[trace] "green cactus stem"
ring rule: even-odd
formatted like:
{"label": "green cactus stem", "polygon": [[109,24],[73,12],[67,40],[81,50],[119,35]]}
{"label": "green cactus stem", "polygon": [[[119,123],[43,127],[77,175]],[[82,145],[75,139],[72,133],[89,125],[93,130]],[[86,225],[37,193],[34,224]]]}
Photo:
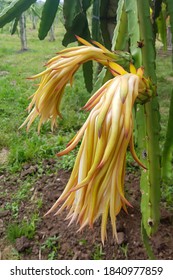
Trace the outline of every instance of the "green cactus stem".
{"label": "green cactus stem", "polygon": [[120,50],[125,51],[127,50],[128,42],[128,38],[127,19],[127,15],[125,9],[125,0],[120,0],[118,4],[117,15],[117,23],[114,32],[112,42],[112,50]]}
{"label": "green cactus stem", "polygon": [[[158,227],[160,216],[159,206],[160,198],[160,175],[161,171],[160,162],[160,151],[159,140],[160,122],[159,107],[157,97],[154,97],[152,100],[144,105],[145,118],[146,128],[146,134],[144,148],[147,164],[148,169],[146,172],[142,172],[141,181],[141,186],[142,198],[141,202],[142,220],[145,229],[148,236],[150,236],[156,232]],[[145,76],[150,77],[154,83],[156,83],[155,64],[155,59],[154,36],[152,30],[152,26],[150,18],[150,12],[149,1],[137,0],[138,10],[139,16],[139,20],[141,39],[143,41],[142,54],[142,60],[145,72]]]}
{"label": "green cactus stem", "polygon": [[141,50],[138,46],[138,44],[140,41],[140,33],[138,17],[138,12],[137,1],[135,0],[130,1],[126,0],[125,3],[125,9],[127,14],[128,22],[128,33],[130,40],[130,51],[136,68],[139,68],[141,65],[142,59],[142,55]]}

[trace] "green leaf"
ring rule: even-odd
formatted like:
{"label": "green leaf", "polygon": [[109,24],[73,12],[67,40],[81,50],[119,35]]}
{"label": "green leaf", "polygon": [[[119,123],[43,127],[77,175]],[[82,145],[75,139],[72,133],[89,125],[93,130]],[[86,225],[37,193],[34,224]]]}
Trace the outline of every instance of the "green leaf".
{"label": "green leaf", "polygon": [[153,5],[152,9],[153,7],[153,20],[155,21],[159,16],[162,8],[162,4],[163,0],[156,0],[152,2],[154,2]]}
{"label": "green leaf", "polygon": [[117,15],[117,23],[115,27],[112,42],[112,49],[115,50],[123,50],[123,51],[127,49],[128,41],[129,38],[128,33],[127,27],[128,27],[127,19],[127,15],[125,9],[124,0],[120,0],[118,4]]}
{"label": "green leaf", "polygon": [[[71,24],[72,25],[67,28],[66,26],[67,31],[65,35],[64,36],[62,43],[65,46],[69,45],[68,44],[73,42],[77,40],[76,39],[75,35],[77,35],[88,40],[90,39],[90,33],[87,20],[86,13],[83,12],[81,13],[82,12],[78,13],[71,23]],[[92,90],[93,69],[93,63],[90,61],[83,65],[83,73],[84,77],[85,85],[88,91],[91,92]]]}
{"label": "green leaf", "polygon": [[92,0],[82,0],[82,7],[84,12],[86,12],[89,7],[91,6]]}
{"label": "green leaf", "polygon": [[64,0],[63,11],[64,16],[65,20],[65,28],[67,29],[72,27],[74,19],[75,19],[78,14],[82,12],[82,10],[81,1],[79,0]]}
{"label": "green leaf", "polygon": [[110,0],[100,0],[100,16],[101,18],[105,17],[105,14],[107,17],[108,8]]}
{"label": "green leaf", "polygon": [[66,46],[70,43],[76,41],[75,35],[78,35],[88,40],[90,39],[90,34],[87,17],[86,15],[86,11],[91,4],[91,0],[66,0],[64,1],[63,12],[65,20],[65,27],[67,31],[64,37],[62,44]]}
{"label": "green leaf", "polygon": [[[77,35],[86,39],[89,39],[88,38],[88,31],[89,33],[88,22],[86,16],[87,15],[83,13],[79,13],[75,18],[72,23],[72,25],[69,29],[68,27],[66,34],[64,36],[62,43],[65,46],[69,45],[68,44],[76,41],[76,39],[75,35]],[[86,37],[87,34],[87,38]]]}
{"label": "green leaf", "polygon": [[8,23],[14,19],[18,17],[34,3],[37,1],[35,0],[13,0],[10,5],[5,8],[0,15],[0,27],[1,29],[4,25]]}
{"label": "green leaf", "polygon": [[92,38],[97,41],[101,43],[103,43],[102,40],[101,32],[100,27],[100,5],[99,7],[100,0],[94,0],[93,4],[93,8],[92,25]]}
{"label": "green leaf", "polygon": [[[87,39],[85,40],[90,40],[90,32],[88,24],[88,19],[87,21],[86,13],[82,12],[82,13],[77,14],[75,18],[73,20],[70,27],[67,28],[67,31],[65,35],[64,36],[62,43],[65,46],[69,45],[68,44],[73,42],[77,40],[76,39],[75,35],[77,35],[81,37]],[[90,92],[92,91],[93,83],[92,81],[93,77],[93,65],[92,61],[88,61],[90,62],[86,62],[83,66],[83,73],[86,89]]]}
{"label": "green leaf", "polygon": [[104,66],[98,75],[96,82],[94,83],[93,92],[92,91],[93,94],[103,85],[105,77],[107,72],[107,68],[105,67]]}
{"label": "green leaf", "polygon": [[[114,20],[110,18],[113,16],[111,15],[112,16],[109,15],[110,11],[110,7],[111,3],[110,0],[100,0],[100,25],[101,33],[105,47],[109,49],[111,49],[111,41],[109,29],[110,21]],[[114,3],[114,4],[115,5],[117,3]],[[118,1],[114,1],[116,2]]]}
{"label": "green leaf", "polygon": [[84,64],[83,65],[83,74],[85,82],[86,90],[87,88],[88,92],[91,92],[93,88],[93,62],[91,61],[89,61]]}
{"label": "green leaf", "polygon": [[55,18],[58,8],[60,0],[46,0],[46,1],[43,8],[41,19],[39,30],[38,36],[40,40],[43,40],[47,35],[47,34],[51,27]]}
{"label": "green leaf", "polygon": [[109,25],[107,19],[102,19],[100,22],[101,33],[102,35],[104,44],[107,49],[111,50],[111,41],[108,25]]}
{"label": "green leaf", "polygon": [[37,10],[35,6],[33,6],[35,5],[31,6],[31,9],[34,15],[38,17],[40,19],[41,19],[41,15],[40,14]]}
{"label": "green leaf", "polygon": [[11,31],[11,35],[12,35],[16,32],[19,20],[19,17],[18,17],[13,21]]}

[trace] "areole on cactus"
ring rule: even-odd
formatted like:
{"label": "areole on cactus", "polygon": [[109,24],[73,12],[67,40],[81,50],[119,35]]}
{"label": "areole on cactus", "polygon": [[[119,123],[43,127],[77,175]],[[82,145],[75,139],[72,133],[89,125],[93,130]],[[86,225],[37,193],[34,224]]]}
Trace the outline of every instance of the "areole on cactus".
{"label": "areole on cactus", "polygon": [[[143,68],[136,69],[131,62],[128,73],[123,67],[116,63],[121,58],[120,54],[111,52],[99,43],[94,42],[95,46],[81,38],[77,37],[80,42],[83,46],[68,48],[60,52],[46,64],[47,69],[41,73],[31,78],[37,78],[41,77],[41,81],[37,90],[32,97],[32,100],[28,108],[30,112],[22,126],[26,124],[28,129],[36,117],[40,116],[40,122],[38,128],[40,131],[41,124],[50,118],[52,129],[56,122],[57,116],[61,116],[59,109],[60,104],[65,87],[68,82],[72,83],[74,74],[82,64],[90,60],[94,60],[108,68],[113,76],[91,97],[83,108],[83,109],[91,112],[82,127],[68,144],[66,149],[57,155],[60,156],[66,154],[76,147],[80,140],[82,140],[70,178],[63,192],[59,198],[48,212],[48,214],[56,210],[55,215],[59,213],[66,207],[69,211],[68,218],[72,223],[75,219],[80,224],[79,231],[88,224],[91,228],[98,217],[102,215],[101,234],[101,239],[103,243],[106,237],[106,226],[109,215],[112,225],[113,235],[117,240],[116,223],[116,218],[122,207],[126,211],[130,204],[125,197],[124,192],[124,183],[127,147],[129,147],[134,160],[144,169],[146,168],[140,161],[135,153],[133,135],[133,118],[132,113],[134,102],[144,103],[148,101],[152,96],[156,95],[156,89],[150,80],[145,78]],[[57,210],[59,204],[61,207]]]}

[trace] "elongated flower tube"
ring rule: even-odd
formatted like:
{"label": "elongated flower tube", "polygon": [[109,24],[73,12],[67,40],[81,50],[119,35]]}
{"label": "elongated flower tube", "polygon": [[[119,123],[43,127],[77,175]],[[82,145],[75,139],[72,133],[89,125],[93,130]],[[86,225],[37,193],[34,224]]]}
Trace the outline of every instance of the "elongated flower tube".
{"label": "elongated flower tube", "polygon": [[31,79],[42,78],[38,88],[35,93],[31,96],[32,100],[28,107],[29,114],[24,122],[21,127],[27,124],[27,130],[38,115],[40,117],[40,121],[38,127],[38,131],[40,131],[41,124],[51,118],[51,126],[52,130],[56,124],[56,120],[57,116],[61,117],[60,110],[60,104],[64,91],[65,87],[68,83],[72,84],[73,80],[73,76],[80,66],[82,64],[90,60],[94,60],[100,63],[105,66],[108,66],[109,61],[115,61],[121,59],[121,54],[112,53],[99,43],[94,41],[93,42],[96,46],[93,45],[81,38],[77,36],[78,41],[84,45],[65,49],[61,51],[46,64],[46,70],[30,78]]}
{"label": "elongated flower tube", "polygon": [[[60,197],[48,212],[48,214],[56,210],[59,205],[62,205],[54,215],[58,215],[65,207],[70,211],[67,217],[71,222],[75,221],[80,224],[79,231],[88,224],[92,227],[98,217],[102,215],[101,234],[101,238],[103,243],[107,236],[106,231],[106,227],[108,216],[110,216],[114,238],[117,238],[116,223],[116,218],[122,207],[127,212],[126,206],[130,204],[124,196],[124,183],[126,159],[126,152],[129,145],[133,157],[139,165],[145,168],[136,155],[133,142],[133,126],[132,109],[135,101],[139,95],[139,90],[143,89],[143,93],[145,96],[146,88],[145,84],[140,75],[128,73],[124,71],[123,75],[119,75],[110,80],[105,84],[92,96],[83,108],[90,111],[88,118],[82,127],[68,145],[66,149],[58,154],[60,156],[64,155],[73,150],[81,139],[82,140],[69,181]],[[110,65],[114,71],[116,65]],[[118,71],[124,70],[118,67]]]}

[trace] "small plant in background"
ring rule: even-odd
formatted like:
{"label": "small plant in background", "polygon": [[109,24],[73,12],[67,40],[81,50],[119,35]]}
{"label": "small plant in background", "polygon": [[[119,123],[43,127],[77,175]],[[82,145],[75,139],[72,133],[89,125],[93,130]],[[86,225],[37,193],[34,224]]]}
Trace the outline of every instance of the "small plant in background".
{"label": "small plant in background", "polygon": [[4,208],[6,209],[4,210],[10,210],[12,214],[13,218],[17,218],[18,216],[20,206],[21,202],[22,202],[28,198],[30,192],[31,186],[31,182],[27,181],[21,182],[23,181],[18,180],[19,187],[16,193],[13,194],[11,198],[12,199],[11,202],[7,202]]}
{"label": "small plant in background", "polygon": [[16,223],[11,223],[13,224],[9,224],[7,228],[7,239],[12,242],[15,242],[15,240],[23,235],[23,233],[21,227],[21,226]]}
{"label": "small plant in background", "polygon": [[43,199],[42,198],[38,198],[36,203],[37,205],[38,210],[42,208],[43,203]]}
{"label": "small plant in background", "polygon": [[119,247],[123,253],[126,259],[128,259],[128,244],[123,244],[119,246]]}
{"label": "small plant in background", "polygon": [[17,218],[18,216],[19,210],[19,206],[18,202],[14,202],[16,201],[12,202],[9,202],[11,203],[7,202],[4,208],[6,210],[10,210],[12,214],[13,218]]}
{"label": "small plant in background", "polygon": [[104,256],[103,248],[102,245],[97,244],[96,246],[95,244],[94,250],[92,255],[92,259],[95,260],[102,260]]}
{"label": "small plant in background", "polygon": [[44,242],[41,247],[41,251],[43,251],[48,250],[49,254],[48,252],[48,260],[52,260],[57,259],[58,255],[58,252],[60,248],[60,244],[59,241],[60,237],[58,236],[51,236],[53,237],[48,237]]}
{"label": "small plant in background", "polygon": [[82,246],[87,244],[87,240],[86,239],[83,239],[79,240],[79,245],[81,245]]}
{"label": "small plant in background", "polygon": [[38,214],[34,213],[29,220],[24,219],[19,223],[12,223],[8,225],[7,230],[7,237],[11,242],[15,242],[16,239],[22,237],[20,236],[24,236],[28,238],[28,239],[32,239],[34,237],[36,229],[36,226],[40,219],[38,216]]}

